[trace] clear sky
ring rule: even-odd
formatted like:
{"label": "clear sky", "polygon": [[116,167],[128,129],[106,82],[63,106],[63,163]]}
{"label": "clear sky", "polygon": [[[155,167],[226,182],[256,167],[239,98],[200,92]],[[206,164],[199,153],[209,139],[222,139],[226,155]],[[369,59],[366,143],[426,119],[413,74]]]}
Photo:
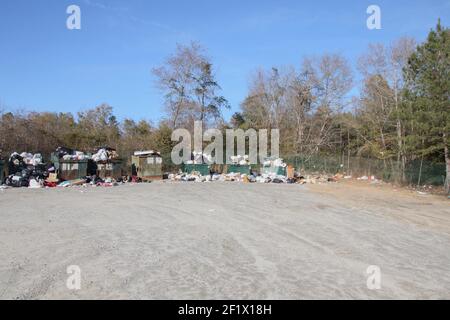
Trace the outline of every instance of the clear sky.
{"label": "clear sky", "polygon": [[[334,52],[344,54],[353,65],[371,42],[388,43],[401,36],[412,36],[421,42],[440,17],[445,26],[450,26],[450,0],[400,0],[390,1],[370,0],[337,1],[325,0],[306,1],[294,0],[221,0],[167,0],[161,1],[143,0],[0,0],[0,105],[10,110],[19,109],[42,111],[78,112],[105,102],[113,106],[120,120],[124,118],[160,120],[163,96],[155,87],[151,69],[161,64],[166,57],[173,52],[177,43],[199,42],[206,48],[216,68],[216,75],[223,89],[222,93],[231,103],[233,110],[226,113],[227,117],[238,109],[247,92],[249,77],[256,68],[289,65],[298,66],[303,56]],[[380,5],[382,16],[382,30],[368,30],[366,26],[367,7],[372,4]],[[66,9],[71,3],[81,7],[81,30],[68,30]]]}

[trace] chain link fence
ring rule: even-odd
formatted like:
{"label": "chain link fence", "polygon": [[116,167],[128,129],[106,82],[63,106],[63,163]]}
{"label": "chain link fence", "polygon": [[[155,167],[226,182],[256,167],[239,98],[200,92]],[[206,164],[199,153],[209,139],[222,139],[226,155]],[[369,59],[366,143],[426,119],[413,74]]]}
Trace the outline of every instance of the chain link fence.
{"label": "chain link fence", "polygon": [[[417,160],[408,163],[403,174],[397,161],[373,159],[360,157],[332,156],[328,155],[324,156],[307,157],[299,155],[284,155],[283,158],[287,164],[292,166],[299,172],[306,173],[329,174],[333,175],[339,173],[346,175],[351,175],[352,177],[373,176],[386,182],[404,183],[410,185],[426,185],[443,186],[445,182],[446,170],[445,163],[439,163]],[[163,160],[163,172],[177,172],[181,167],[173,164],[171,158],[171,154],[162,154]],[[257,173],[261,166],[257,165],[251,167]]]}
{"label": "chain link fence", "polygon": [[428,185],[443,186],[445,182],[446,168],[444,163],[437,163],[418,160],[410,162],[407,164],[403,173],[397,161],[373,159],[358,157],[328,156],[324,156],[306,157],[298,155],[287,155],[283,157],[287,164],[291,165],[298,171],[308,173],[333,174],[340,173],[353,176],[353,177],[372,176],[387,182],[391,182],[402,183],[412,185]]}

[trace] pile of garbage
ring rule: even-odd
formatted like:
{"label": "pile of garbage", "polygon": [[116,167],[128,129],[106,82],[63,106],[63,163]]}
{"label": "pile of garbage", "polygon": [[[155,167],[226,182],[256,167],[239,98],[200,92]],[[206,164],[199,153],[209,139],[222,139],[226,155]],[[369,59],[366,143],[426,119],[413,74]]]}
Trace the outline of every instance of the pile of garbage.
{"label": "pile of garbage", "polygon": [[58,158],[68,161],[72,160],[73,161],[93,160],[95,162],[105,162],[110,160],[119,159],[119,155],[115,149],[107,147],[103,147],[97,150],[95,154],[91,156],[86,154],[83,152],[63,147],[58,147],[55,152]]}
{"label": "pile of garbage", "polygon": [[80,161],[85,160],[90,158],[83,152],[63,147],[58,147],[56,150],[55,154],[57,155],[58,159],[62,159],[66,161]]}
{"label": "pile of garbage", "polygon": [[357,181],[368,181],[373,184],[381,183],[382,181],[376,178],[376,177],[372,175],[372,176],[368,177],[370,176],[365,176],[359,177],[358,176]]}
{"label": "pile of garbage", "polygon": [[266,167],[271,167],[286,168],[287,166],[287,165],[282,158],[266,158],[264,161],[263,166]]}
{"label": "pile of garbage", "polygon": [[[26,152],[20,154],[16,152],[12,153],[5,165],[9,174],[4,180],[6,188],[10,187],[17,188],[25,187],[30,188],[50,188],[61,187],[84,186],[106,186],[104,187],[116,186],[129,180],[127,177],[116,177],[116,179],[107,177],[98,177],[97,166],[102,165],[110,160],[118,159],[118,155],[115,149],[109,148],[102,148],[93,156],[88,155],[83,152],[63,147],[58,147],[52,157],[53,163],[45,164],[42,155],[38,153],[34,154]],[[65,178],[61,174],[57,169],[61,170],[61,165],[62,161],[82,161],[84,160],[88,161],[87,171],[85,176],[72,180]]]}
{"label": "pile of garbage", "polygon": [[42,155],[40,154],[33,154],[25,152],[21,154],[14,152],[10,157],[8,161],[8,168],[9,176],[6,178],[5,183],[7,186],[14,187],[36,187],[42,185],[49,174],[46,166],[43,162]]}
{"label": "pile of garbage", "polygon": [[186,160],[186,164],[192,165],[193,164],[198,164],[211,163],[213,162],[213,158],[212,155],[194,151],[192,154],[191,160],[187,161]]}
{"label": "pile of garbage", "polygon": [[116,150],[112,148],[104,147],[106,148],[101,148],[92,156],[92,160],[96,162],[104,162],[112,160],[119,159],[119,156]]}
{"label": "pile of garbage", "polygon": [[289,177],[272,173],[266,174],[245,174],[235,173],[221,174],[213,173],[203,177],[199,172],[185,173],[180,173],[176,174],[169,174],[167,180],[179,182],[231,182],[254,183],[262,183],[269,184],[267,183],[284,184],[316,184],[333,182],[337,182],[339,180],[335,177],[321,176],[302,176],[296,173],[294,177]]}
{"label": "pile of garbage", "polygon": [[217,173],[205,176],[203,176],[195,171],[190,174],[185,173],[173,174],[169,174],[168,179],[172,181],[195,182],[212,182],[216,181],[223,182],[232,182],[255,183],[293,183],[292,180],[287,179],[285,176],[269,175],[259,175],[234,173],[222,174],[217,174]]}
{"label": "pile of garbage", "polygon": [[239,155],[235,156],[231,156],[230,159],[232,163],[232,164],[236,165],[240,165],[245,166],[243,165],[248,165],[250,164],[249,160],[249,156],[248,155],[240,156],[242,155]]}
{"label": "pile of garbage", "polygon": [[123,184],[127,181],[124,179],[119,179],[117,180],[112,178],[102,179],[96,176],[90,176],[83,179],[79,179],[67,181],[64,181],[57,184],[56,187],[60,187],[64,188],[71,187],[89,187],[87,186],[94,187],[113,187],[121,185],[119,184]]}

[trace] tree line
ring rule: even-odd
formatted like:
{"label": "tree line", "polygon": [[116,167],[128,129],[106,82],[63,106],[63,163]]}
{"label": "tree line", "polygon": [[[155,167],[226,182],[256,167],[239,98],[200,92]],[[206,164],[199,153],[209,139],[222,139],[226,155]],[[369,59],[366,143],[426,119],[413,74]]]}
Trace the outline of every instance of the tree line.
{"label": "tree line", "polygon": [[[231,108],[214,74],[214,65],[203,47],[196,43],[178,45],[176,51],[160,66],[152,70],[157,85],[164,97],[164,119],[155,125],[149,121],[126,119],[119,123],[114,115],[112,107],[106,104],[74,115],[70,113],[1,112],[0,127],[0,148],[6,153],[23,150],[48,154],[61,145],[82,150],[89,150],[95,147],[107,145],[118,149],[125,158],[134,150],[153,149],[169,154],[174,144],[171,140],[171,132],[177,128],[193,129],[194,121],[200,120],[207,126],[223,129],[231,128],[280,129],[280,150],[283,155],[300,155],[306,159],[335,155],[376,159],[398,174],[396,181],[405,182],[405,170],[410,163],[428,162],[445,164],[447,191],[450,181],[449,129],[450,125],[450,29],[443,27],[439,21],[423,43],[417,44],[414,39],[403,37],[388,45],[372,44],[357,62],[356,73],[344,55],[331,53],[303,58],[299,66],[275,66],[269,69],[258,69],[252,75],[247,95],[236,113],[227,121],[223,116],[223,111]],[[355,88],[359,89],[359,94],[354,93]]]}

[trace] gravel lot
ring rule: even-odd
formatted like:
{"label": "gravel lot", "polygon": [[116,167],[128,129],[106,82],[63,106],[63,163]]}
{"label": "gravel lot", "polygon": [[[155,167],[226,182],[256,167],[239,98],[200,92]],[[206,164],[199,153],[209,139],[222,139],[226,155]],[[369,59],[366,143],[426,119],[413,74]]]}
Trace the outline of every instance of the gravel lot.
{"label": "gravel lot", "polygon": [[[333,184],[309,186],[292,185],[223,183],[159,183],[128,185],[112,188],[76,188],[47,190],[9,189],[0,192],[0,299],[343,299],[377,299],[386,298],[409,299],[450,298],[450,201],[444,198],[425,196],[371,185]],[[67,267],[75,264],[81,268],[81,290],[69,290],[66,285]],[[371,264],[381,267],[381,290],[368,290],[366,270]]]}

